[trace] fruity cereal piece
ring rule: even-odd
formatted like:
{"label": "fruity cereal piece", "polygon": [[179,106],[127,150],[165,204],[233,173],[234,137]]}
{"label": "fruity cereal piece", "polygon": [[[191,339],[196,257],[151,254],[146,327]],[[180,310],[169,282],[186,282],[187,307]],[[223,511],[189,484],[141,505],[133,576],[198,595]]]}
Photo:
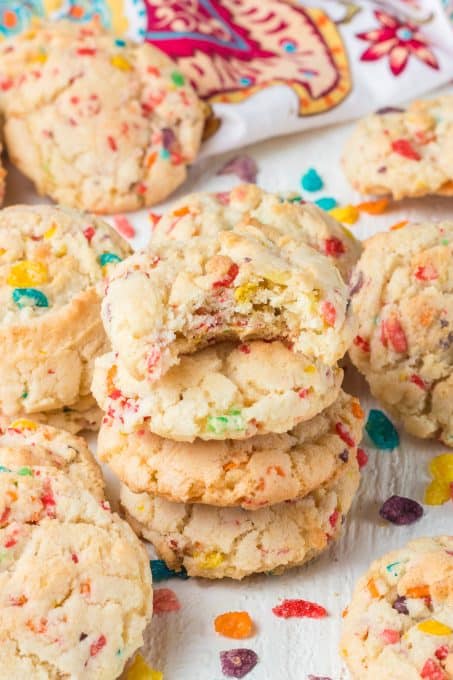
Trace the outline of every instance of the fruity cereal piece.
{"label": "fruity cereal piece", "polygon": [[434,480],[426,487],[424,501],[429,505],[440,505],[453,498],[453,454],[446,453],[435,457],[429,462],[429,471]]}
{"label": "fruity cereal piece", "polygon": [[248,613],[244,611],[238,611],[236,612],[227,612],[216,617],[214,623],[214,628],[216,632],[226,637],[237,639],[241,639],[251,637],[253,633],[254,627],[253,621]]}
{"label": "fruity cereal piece", "polygon": [[316,618],[314,619],[324,618],[328,615],[326,609],[322,606],[315,603],[299,599],[288,599],[272,609],[273,613],[278,617],[283,618]]}
{"label": "fruity cereal piece", "polygon": [[392,450],[398,446],[399,446],[399,436],[397,430],[388,418],[382,411],[375,409],[371,409],[369,413],[365,428],[368,435],[375,446],[381,450]]}
{"label": "fruity cereal piece", "polygon": [[411,524],[419,520],[423,514],[423,509],[421,505],[412,499],[399,496],[393,495],[384,502],[379,511],[380,516],[384,519],[396,525],[406,525]]}
{"label": "fruity cereal piece", "polygon": [[182,608],[175,592],[168,588],[160,588],[158,589],[154,589],[153,594],[153,614],[160,614],[179,611]]}
{"label": "fruity cereal piece", "polygon": [[128,668],[125,680],[164,680],[163,673],[162,673],[151,668],[140,654],[137,654],[131,666]]}
{"label": "fruity cereal piece", "polygon": [[258,662],[258,656],[253,650],[243,648],[239,649],[234,649],[220,652],[220,657],[222,673],[227,677],[240,678],[244,677],[255,667]]}

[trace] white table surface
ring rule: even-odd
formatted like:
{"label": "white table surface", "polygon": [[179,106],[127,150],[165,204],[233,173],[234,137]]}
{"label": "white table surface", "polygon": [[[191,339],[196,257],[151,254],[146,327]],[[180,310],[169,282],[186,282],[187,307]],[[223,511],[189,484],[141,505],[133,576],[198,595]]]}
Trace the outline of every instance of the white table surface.
{"label": "white table surface", "polygon": [[[229,581],[212,582],[195,579],[184,581],[175,579],[156,585],[174,589],[183,607],[177,612],[155,616],[147,632],[143,653],[152,667],[164,673],[164,680],[222,680],[218,651],[244,646],[256,650],[260,661],[246,680],[304,680],[311,674],[341,680],[349,677],[337,652],[342,610],[349,600],[353,584],[373,559],[415,537],[453,532],[453,503],[448,503],[440,507],[425,507],[424,518],[410,527],[396,527],[380,520],[378,510],[383,501],[394,493],[422,501],[424,489],[428,482],[427,463],[433,456],[445,451],[445,447],[437,443],[421,441],[404,435],[399,427],[401,446],[393,452],[377,451],[365,437],[363,445],[369,455],[369,463],[364,469],[360,489],[346,524],[343,536],[322,558],[306,567],[290,571],[281,576],[259,576],[240,582]],[[315,167],[325,182],[325,188],[311,197],[333,196],[342,204],[358,202],[362,198],[351,190],[342,174],[339,161],[351,124],[269,140],[244,150],[255,159],[259,168],[257,183],[268,191],[299,191],[301,175],[310,167]],[[453,217],[453,199],[429,198],[402,202],[381,216],[365,216],[351,229],[358,237],[364,238],[403,219],[422,220]],[[216,176],[216,172],[234,153],[205,161],[191,168],[189,179],[174,197],[198,190],[220,191],[229,189],[239,182],[235,176]],[[252,639],[236,641],[218,636],[213,630],[213,620],[218,613],[246,609],[255,621],[257,632]],[[276,618],[270,610],[284,598],[302,598],[322,604],[329,610],[329,617],[322,620]],[[30,185],[17,171],[11,170],[6,204],[22,202],[40,202]],[[370,407],[379,407],[372,399],[364,382],[353,367],[347,367],[345,389],[360,397],[366,413]],[[138,247],[148,241],[150,228],[146,210],[128,216],[138,232],[133,244]],[[109,477],[109,490],[114,500],[115,486]],[[152,212],[159,212],[164,206],[156,206]]]}

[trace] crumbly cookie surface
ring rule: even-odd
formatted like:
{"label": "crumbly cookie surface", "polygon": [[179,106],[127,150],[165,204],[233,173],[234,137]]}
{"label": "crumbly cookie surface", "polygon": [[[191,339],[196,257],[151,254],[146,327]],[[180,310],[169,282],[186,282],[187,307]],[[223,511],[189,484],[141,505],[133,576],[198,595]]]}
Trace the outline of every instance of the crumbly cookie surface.
{"label": "crumbly cookie surface", "polygon": [[119,478],[133,491],[145,492],[177,502],[201,503],[219,506],[239,506],[252,510],[268,505],[301,498],[323,484],[341,475],[350,457],[354,457],[362,435],[363,413],[357,400],[342,392],[331,406],[308,422],[301,423],[288,433],[263,435],[240,441],[230,440],[211,442],[197,440],[192,444],[176,442],[151,434],[144,423],[132,433],[123,434],[118,420],[106,417],[100,431],[98,443],[98,454],[101,460],[108,463]]}
{"label": "crumbly cookie surface", "polygon": [[200,236],[215,236],[220,230],[229,230],[238,225],[270,226],[285,235],[302,240],[315,249],[329,257],[338,268],[344,279],[348,281],[352,270],[361,253],[361,246],[352,233],[337,222],[324,211],[312,204],[302,202],[295,202],[265,191],[253,184],[244,184],[233,188],[230,192],[216,193],[195,193],[187,196],[176,202],[172,209],[161,216],[154,226],[152,243],[159,240],[179,240],[189,242],[192,238]]}
{"label": "crumbly cookie surface", "polygon": [[0,139],[0,206],[2,205],[5,195],[6,185],[5,187],[6,177],[6,171],[3,165],[2,159],[2,155],[3,147],[1,141],[1,137]]}
{"label": "crumbly cookie surface", "polygon": [[47,206],[19,206],[0,210],[0,231],[2,246],[0,250],[0,339],[3,352],[0,361],[0,410],[9,415],[53,410],[74,404],[89,393],[94,357],[106,350],[107,342],[100,318],[100,295],[104,277],[115,264],[131,252],[127,243],[108,225],[97,218],[70,209]]}
{"label": "crumbly cookie surface", "polygon": [[132,431],[146,422],[146,429],[158,435],[179,441],[192,441],[197,437],[204,439],[241,439],[269,432],[286,432],[299,422],[309,420],[333,402],[338,394],[343,374],[341,369],[324,365],[293,352],[280,342],[253,341],[245,344],[221,343],[182,357],[180,363],[172,368],[150,389],[148,382],[135,380],[111,352],[96,360],[92,390],[101,408],[118,422],[119,431],[126,433]]}
{"label": "crumbly cookie surface", "polygon": [[205,120],[205,107],[177,67],[164,53],[147,43],[137,44],[118,39],[98,26],[61,21],[42,25],[0,45],[0,105],[5,116],[4,136],[10,158],[35,184],[39,192],[50,196],[59,203],[102,213],[135,210],[162,200],[186,179],[186,167],[197,155]]}
{"label": "crumbly cookie surface", "polygon": [[359,321],[358,333],[350,349],[351,359],[368,380],[372,392],[391,413],[399,417],[408,431],[419,437],[438,437],[448,445],[453,445],[453,412],[451,396],[453,389],[453,271],[452,260],[453,222],[441,222],[437,224],[411,224],[396,231],[378,234],[366,242],[364,254],[358,264],[353,285],[357,292],[352,301],[352,307]]}
{"label": "crumbly cookie surface", "polygon": [[430,538],[422,538],[412,541],[405,547],[388,554],[374,562],[367,573],[358,582],[344,619],[341,650],[353,676],[358,680],[418,680],[422,678],[430,680],[451,680],[453,676],[453,536],[441,536]]}
{"label": "crumbly cookie surface", "polygon": [[146,553],[128,525],[110,510],[105,501],[100,501],[53,467],[27,466],[14,473],[2,468],[0,475],[0,540],[2,547],[2,558],[0,566],[0,662],[3,676],[10,678],[82,678],[89,680],[108,680],[119,676],[127,660],[143,642],[142,634],[152,610],[152,595],[149,563]]}
{"label": "crumbly cookie surface", "polygon": [[175,503],[143,493],[134,493],[123,484],[121,488],[121,501],[133,527],[153,544],[161,558],[173,569],[185,567],[190,575],[213,579],[227,577],[239,579],[255,573],[274,571],[278,573],[288,568],[300,565],[316,556],[328,547],[330,541],[338,535],[341,529],[342,519],[348,512],[359,483],[359,473],[355,457],[351,457],[342,474],[334,481],[320,487],[300,500],[274,505],[249,512],[241,508],[221,508],[207,505]]}
{"label": "crumbly cookie surface", "polygon": [[244,341],[253,339],[280,340],[290,344],[294,350],[333,366],[349,346],[355,324],[348,312],[348,290],[338,271],[326,257],[318,253],[300,240],[286,236],[274,228],[246,225],[220,232],[214,237],[200,237],[189,242],[175,241],[160,242],[146,251],[136,253],[115,268],[110,277],[102,307],[103,321],[113,349],[134,378],[155,382],[172,366],[179,363],[180,355],[194,352],[212,342],[231,339]]}
{"label": "crumbly cookie surface", "polygon": [[372,115],[360,121],[345,148],[343,164],[348,179],[355,188],[363,193],[391,195],[396,199],[432,194],[453,195],[453,96],[447,95],[435,99],[415,101],[404,111]]}
{"label": "crumbly cookie surface", "polygon": [[98,499],[102,499],[104,492],[104,483],[101,471],[84,439],[73,435],[66,431],[23,418],[19,418],[14,421],[2,422],[0,429],[0,466],[13,469],[31,466],[51,466],[64,473],[75,483],[86,489]]}

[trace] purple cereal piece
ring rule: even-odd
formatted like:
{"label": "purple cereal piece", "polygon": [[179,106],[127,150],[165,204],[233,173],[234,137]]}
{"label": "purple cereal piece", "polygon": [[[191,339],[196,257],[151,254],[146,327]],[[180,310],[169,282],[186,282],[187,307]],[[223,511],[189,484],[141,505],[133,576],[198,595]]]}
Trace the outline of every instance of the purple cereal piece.
{"label": "purple cereal piece", "polygon": [[247,155],[243,154],[236,157],[227,162],[217,173],[218,175],[231,174],[235,174],[241,181],[246,182],[255,183],[257,175],[258,169],[257,165],[254,159]]}
{"label": "purple cereal piece", "polygon": [[349,296],[351,297],[358,293],[361,289],[363,285],[364,281],[364,277],[362,271],[359,270],[355,272],[354,277],[355,281],[351,281],[351,286],[349,292]]}
{"label": "purple cereal piece", "polygon": [[221,668],[224,675],[228,677],[241,678],[248,674],[255,666],[258,661],[258,656],[252,649],[240,648],[220,652]]}
{"label": "purple cereal piece", "polygon": [[393,495],[384,502],[379,511],[380,516],[384,519],[396,525],[408,525],[414,523],[422,517],[423,513],[423,508],[419,503],[412,499],[399,496]]}
{"label": "purple cereal piece", "polygon": [[405,112],[405,109],[398,107],[386,106],[388,107],[383,107],[379,109],[375,112],[377,115],[381,115],[389,113],[401,113]]}
{"label": "purple cereal piece", "polygon": [[408,615],[409,611],[406,604],[406,597],[404,596],[398,596],[395,600],[392,606],[392,608],[396,610],[397,612],[401,614]]}
{"label": "purple cereal piece", "polygon": [[345,463],[347,463],[349,458],[349,452],[346,448],[340,455],[339,453],[339,458]]}
{"label": "purple cereal piece", "polygon": [[161,132],[162,132],[162,146],[167,150],[171,150],[171,148],[175,141],[175,135],[172,129],[170,128],[163,128]]}

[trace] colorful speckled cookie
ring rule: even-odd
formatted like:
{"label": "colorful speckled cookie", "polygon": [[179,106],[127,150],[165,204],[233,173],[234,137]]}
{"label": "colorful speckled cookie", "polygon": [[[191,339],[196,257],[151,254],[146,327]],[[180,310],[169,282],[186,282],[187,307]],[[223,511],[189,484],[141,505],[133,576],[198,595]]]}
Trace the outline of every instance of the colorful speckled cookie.
{"label": "colorful speckled cookie", "polygon": [[148,382],[135,380],[110,352],[96,360],[92,390],[101,408],[118,421],[121,432],[130,432],[146,422],[146,429],[153,433],[179,441],[192,441],[197,437],[204,439],[240,439],[270,432],[286,432],[299,422],[309,420],[333,402],[338,394],[344,372],[336,367],[331,368],[292,351],[280,342],[252,341],[244,344],[221,343],[189,355],[182,356],[179,365],[172,367],[150,390]]}
{"label": "colorful speckled cookie", "polygon": [[7,415],[54,411],[66,407],[78,408],[77,403],[89,394],[94,358],[107,350],[108,346],[100,318],[100,297],[104,277],[114,264],[130,253],[128,245],[106,224],[98,219],[72,210],[47,206],[14,206],[0,211],[0,342],[2,349],[0,360],[0,412]]}
{"label": "colorful speckled cookie", "polygon": [[343,163],[346,174],[352,185],[359,191],[376,195],[385,194],[392,195],[396,199],[412,196],[422,196],[430,194],[453,195],[453,96],[446,95],[432,100],[414,101],[406,111],[375,114],[360,121],[345,149]]}
{"label": "colorful speckled cookie", "polygon": [[117,267],[110,277],[102,307],[103,322],[115,353],[134,378],[155,382],[180,360],[182,354],[192,353],[213,342],[231,339],[244,341],[253,339],[281,340],[298,352],[331,366],[344,354],[354,334],[355,323],[348,311],[348,289],[337,269],[330,261],[300,240],[286,236],[272,227],[260,228],[254,225],[239,225],[229,231],[222,231],[211,237],[200,237],[189,242],[177,241],[160,242],[146,251],[137,253]]}
{"label": "colorful speckled cookie", "polygon": [[187,196],[177,202],[170,211],[164,214],[154,226],[153,241],[171,239],[189,241],[196,236],[215,236],[220,230],[229,230],[238,225],[254,225],[261,229],[268,227],[275,229],[285,235],[304,241],[310,246],[329,257],[338,268],[345,280],[349,280],[352,269],[361,254],[361,245],[350,232],[317,206],[307,203],[295,202],[267,192],[252,184],[245,184],[235,187],[231,192],[217,193],[198,193]]}
{"label": "colorful speckled cookie", "polygon": [[68,475],[72,482],[86,489],[98,499],[103,499],[104,483],[100,468],[94,459],[83,438],[73,436],[67,431],[44,425],[28,419],[21,418],[0,427],[0,466],[15,470],[30,466],[51,466]]}
{"label": "colorful speckled cookie", "polygon": [[275,505],[252,511],[236,508],[221,508],[207,505],[175,503],[144,493],[133,493],[124,484],[121,489],[121,500],[132,526],[153,544],[158,554],[170,568],[178,570],[184,567],[191,576],[200,576],[212,579],[227,577],[238,579],[256,573],[273,571],[278,573],[288,568],[300,565],[320,554],[341,531],[342,519],[348,512],[359,483],[359,473],[355,456],[351,456],[342,473],[334,481],[321,486],[300,500]]}
{"label": "colorful speckled cookie", "polygon": [[0,140],[0,206],[2,205],[4,198],[5,192],[6,186],[5,188],[6,171],[2,163],[2,148],[1,137]]}
{"label": "colorful speckled cookie", "polygon": [[366,242],[365,251],[357,267],[353,288],[356,292],[351,305],[359,320],[359,329],[350,351],[351,359],[368,380],[372,392],[393,415],[400,417],[408,432],[420,437],[438,437],[448,445],[453,445],[453,370],[453,267],[452,262],[453,222],[442,222],[437,224],[410,224],[404,228],[391,232],[378,234]]}
{"label": "colorful speckled cookie", "polygon": [[335,403],[310,421],[302,423],[288,433],[263,435],[240,441],[205,442],[197,440],[192,444],[174,442],[151,434],[145,422],[131,434],[123,434],[121,422],[106,415],[99,435],[98,452],[100,459],[109,464],[117,476],[133,491],[146,492],[178,502],[201,503],[222,506],[241,506],[247,509],[255,509],[268,505],[303,497],[324,483],[341,475],[350,457],[354,457],[362,435],[363,413],[357,400],[341,391]]}
{"label": "colorful speckled cookie", "polygon": [[143,632],[152,612],[151,576],[146,552],[128,525],[112,512],[105,501],[100,501],[64,474],[52,467],[28,466],[13,472],[2,466],[0,473],[0,543],[2,547],[2,558],[0,564],[0,667],[3,678],[18,679],[27,677],[40,680],[68,677],[89,680],[109,680],[120,675],[128,659],[143,642]]}
{"label": "colorful speckled cookie", "polygon": [[136,44],[115,38],[97,24],[83,25],[62,21],[42,25],[0,45],[0,105],[5,117],[4,137],[10,158],[35,184],[39,192],[50,196],[60,203],[96,212],[107,213],[137,209],[160,201],[185,180],[188,165],[197,156],[205,119],[205,106],[171,60],[162,52],[148,43]]}
{"label": "colorful speckled cookie", "polygon": [[420,538],[374,562],[356,586],[351,603],[345,613],[341,651],[355,680],[453,680],[453,535],[431,538]]}

